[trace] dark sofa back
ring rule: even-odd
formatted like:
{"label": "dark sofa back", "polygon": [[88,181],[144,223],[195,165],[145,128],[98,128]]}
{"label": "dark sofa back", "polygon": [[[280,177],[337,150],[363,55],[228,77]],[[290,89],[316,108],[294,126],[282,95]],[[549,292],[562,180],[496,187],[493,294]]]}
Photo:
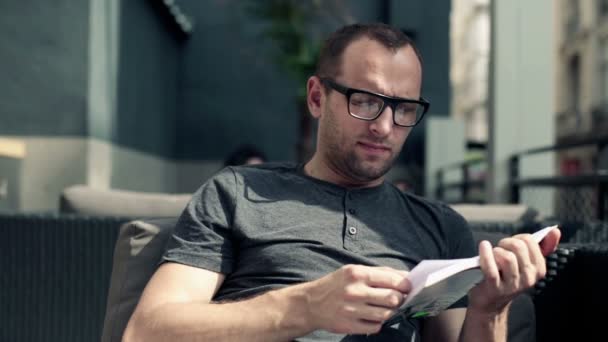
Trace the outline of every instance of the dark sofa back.
{"label": "dark sofa back", "polygon": [[102,218],[75,216],[9,214],[0,216],[0,230],[2,234],[0,240],[0,321],[2,325],[0,332],[0,341],[18,341],[23,342],[54,341],[69,342],[96,341],[100,339],[111,272],[113,250],[120,226],[127,218]]}
{"label": "dark sofa back", "polygon": [[548,262],[550,274],[545,285],[534,298],[535,302],[537,321],[537,338],[538,342],[551,341],[588,341],[605,340],[606,329],[605,322],[605,312],[608,305],[608,245],[604,244],[569,245],[564,243]]}

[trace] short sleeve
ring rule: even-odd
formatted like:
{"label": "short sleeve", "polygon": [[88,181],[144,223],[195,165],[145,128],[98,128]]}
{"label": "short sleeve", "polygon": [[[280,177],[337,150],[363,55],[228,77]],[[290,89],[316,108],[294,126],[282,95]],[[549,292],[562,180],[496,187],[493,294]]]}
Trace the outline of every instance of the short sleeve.
{"label": "short sleeve", "polygon": [[441,205],[442,219],[442,223],[445,234],[447,249],[445,252],[445,259],[465,258],[472,257],[477,255],[477,249],[472,232],[466,220],[458,213],[447,205]]}
{"label": "short sleeve", "polygon": [[236,178],[232,168],[226,168],[213,177],[197,190],[179,218],[174,231],[167,244],[163,258],[163,262],[174,262],[205,269],[224,274],[230,274],[234,267],[235,253],[233,247],[232,234],[231,230],[236,199],[235,194]]}

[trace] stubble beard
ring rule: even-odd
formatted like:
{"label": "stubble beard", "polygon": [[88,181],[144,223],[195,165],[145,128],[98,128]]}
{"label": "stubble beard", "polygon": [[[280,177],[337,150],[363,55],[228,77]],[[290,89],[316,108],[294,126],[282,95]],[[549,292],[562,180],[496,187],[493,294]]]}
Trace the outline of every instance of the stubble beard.
{"label": "stubble beard", "polygon": [[390,158],[377,165],[373,165],[369,162],[360,159],[356,154],[354,150],[350,150],[344,158],[343,165],[344,163],[345,169],[349,169],[349,173],[355,180],[368,182],[371,181],[376,180],[384,176],[391,168],[393,164],[394,158]]}
{"label": "stubble beard", "polygon": [[[324,133],[327,144],[326,157],[327,163],[337,172],[358,182],[368,182],[376,180],[382,177],[390,170],[398,153],[381,162],[377,161],[375,162],[362,160],[357,154],[355,150],[356,146],[346,146],[343,132],[333,118],[335,114],[328,112],[326,123],[328,128]],[[368,141],[374,139],[367,139]]]}

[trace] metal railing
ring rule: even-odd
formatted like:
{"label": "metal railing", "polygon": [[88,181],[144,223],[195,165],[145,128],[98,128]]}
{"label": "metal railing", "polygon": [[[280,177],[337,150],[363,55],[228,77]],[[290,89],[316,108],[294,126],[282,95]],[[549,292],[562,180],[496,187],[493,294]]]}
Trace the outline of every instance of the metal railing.
{"label": "metal railing", "polygon": [[[449,202],[474,203],[480,203],[485,201],[480,198],[472,198],[472,190],[477,189],[481,192],[485,192],[485,179],[478,179],[473,177],[472,172],[473,167],[482,164],[486,162],[485,158],[477,158],[466,161],[450,164],[439,168],[436,172],[436,184],[435,194],[437,199]],[[459,169],[461,170],[462,181],[446,182],[445,180],[445,176],[447,172]],[[460,199],[451,201],[446,200],[446,193],[450,190],[459,190],[460,194]]]}
{"label": "metal railing", "polygon": [[523,188],[531,188],[548,187],[565,190],[576,191],[578,195],[583,188],[587,188],[584,197],[595,196],[595,199],[588,199],[587,203],[593,203],[595,211],[593,219],[602,221],[606,219],[608,210],[606,198],[608,195],[608,170],[602,170],[598,169],[581,174],[573,175],[563,175],[547,177],[531,177],[527,178],[520,175],[521,159],[528,156],[551,152],[555,152],[570,149],[584,147],[596,147],[598,155],[608,144],[608,136],[596,138],[587,138],[549,146],[527,150],[510,156],[509,166],[510,203],[520,203],[522,195]]}

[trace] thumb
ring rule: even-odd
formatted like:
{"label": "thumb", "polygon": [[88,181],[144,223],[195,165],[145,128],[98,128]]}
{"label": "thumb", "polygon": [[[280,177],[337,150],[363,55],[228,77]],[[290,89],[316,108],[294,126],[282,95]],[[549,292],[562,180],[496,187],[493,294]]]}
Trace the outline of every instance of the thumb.
{"label": "thumb", "polygon": [[550,231],[540,243],[541,253],[542,251],[543,256],[547,256],[556,250],[560,240],[561,236],[561,231],[557,228]]}

